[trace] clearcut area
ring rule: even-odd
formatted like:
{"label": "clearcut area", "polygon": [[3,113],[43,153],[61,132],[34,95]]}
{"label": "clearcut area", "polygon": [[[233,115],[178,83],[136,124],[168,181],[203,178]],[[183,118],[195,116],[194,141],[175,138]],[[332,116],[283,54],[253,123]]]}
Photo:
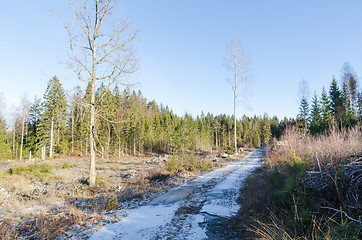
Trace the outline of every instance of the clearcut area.
{"label": "clearcut area", "polygon": [[216,219],[229,218],[236,214],[240,207],[236,201],[239,195],[239,190],[247,176],[261,164],[260,161],[263,155],[263,149],[256,149],[239,161],[222,168],[199,177],[191,182],[169,190],[168,192],[154,199],[146,205],[133,209],[127,210],[127,216],[117,223],[106,224],[98,231],[89,238],[93,240],[118,239],[206,239],[210,238],[215,239],[217,234],[211,227]]}

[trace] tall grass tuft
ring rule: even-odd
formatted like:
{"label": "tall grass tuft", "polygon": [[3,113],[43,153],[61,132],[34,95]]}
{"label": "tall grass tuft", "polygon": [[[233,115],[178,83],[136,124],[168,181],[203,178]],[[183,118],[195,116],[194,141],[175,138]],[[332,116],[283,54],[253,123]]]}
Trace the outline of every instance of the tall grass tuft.
{"label": "tall grass tuft", "polygon": [[282,138],[283,144],[277,147],[275,152],[269,152],[268,156],[273,156],[268,159],[269,164],[273,164],[280,160],[286,160],[291,162],[293,158],[292,154],[293,150],[297,156],[300,156],[303,162],[309,162],[316,169],[318,166],[318,160],[321,167],[338,164],[351,156],[355,156],[362,152],[362,125],[356,125],[355,127],[348,129],[340,129],[336,126],[332,125],[327,133],[314,136],[308,135],[304,136],[299,134],[296,127],[287,127]]}

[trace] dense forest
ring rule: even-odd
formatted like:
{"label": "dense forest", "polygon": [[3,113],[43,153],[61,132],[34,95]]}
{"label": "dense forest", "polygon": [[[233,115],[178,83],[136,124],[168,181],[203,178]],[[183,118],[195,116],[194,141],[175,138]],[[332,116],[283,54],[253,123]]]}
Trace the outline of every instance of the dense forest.
{"label": "dense forest", "polygon": [[[233,116],[206,114],[202,113],[196,118],[188,114],[177,116],[166,106],[160,105],[153,101],[148,101],[141,93],[128,88],[121,89],[117,86],[111,89],[102,84],[96,91],[96,150],[99,157],[106,158],[115,158],[125,154],[133,155],[157,153],[174,153],[187,152],[192,153],[196,151],[233,150],[234,128]],[[58,78],[54,75],[49,81],[42,99],[35,98],[31,103],[27,100],[23,100],[20,110],[14,115],[13,122],[7,124],[4,118],[0,118],[0,159],[22,159],[30,157],[39,158],[50,158],[66,154],[84,156],[89,155],[89,94],[90,84],[84,91],[79,87],[67,94],[63,88]],[[361,121],[362,111],[362,94],[358,91],[356,76],[350,72],[345,72],[341,89],[334,77],[331,83],[328,92],[323,88],[321,96],[314,95],[310,104],[304,96],[300,102],[300,113],[296,119],[285,119],[280,120],[275,116],[271,118],[267,115],[250,117],[244,116],[238,120],[236,125],[237,141],[239,147],[259,147],[265,143],[269,143],[273,138],[279,138],[287,125],[297,125],[301,133],[316,134],[326,131],[331,124],[337,124],[341,127],[350,127]]]}
{"label": "dense forest", "polygon": [[[209,113],[200,115],[195,118],[187,114],[181,117],[176,115],[166,106],[160,105],[143,97],[140,91],[136,92],[128,88],[121,90],[117,86],[111,90],[102,85],[96,91],[96,130],[97,152],[101,157],[116,157],[123,154],[129,154],[133,155],[151,153],[176,153],[182,151],[210,151],[224,149],[232,150],[233,140],[233,117],[224,114],[215,116]],[[2,143],[1,158],[20,158],[20,154],[28,157],[30,150],[33,157],[41,157],[43,147],[45,146],[47,157],[64,154],[78,154],[82,156],[88,156],[89,126],[89,87],[83,92],[78,86],[71,95],[67,96],[60,82],[56,76],[49,80],[47,88],[42,99],[36,99],[30,104],[23,101],[24,105],[12,124],[12,129],[7,132],[5,123],[2,119]],[[239,146],[258,147],[264,142],[269,142],[273,136],[278,136],[281,131],[280,127],[281,123],[276,117],[270,118],[265,115],[251,118],[245,116],[237,122],[237,138]],[[287,124],[290,120],[285,119],[283,123]]]}

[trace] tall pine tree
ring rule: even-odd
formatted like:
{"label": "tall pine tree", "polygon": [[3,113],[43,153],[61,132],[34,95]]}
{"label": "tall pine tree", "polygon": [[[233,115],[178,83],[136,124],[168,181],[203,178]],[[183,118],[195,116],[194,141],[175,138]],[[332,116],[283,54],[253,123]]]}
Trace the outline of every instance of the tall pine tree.
{"label": "tall pine tree", "polygon": [[335,122],[339,124],[340,125],[344,125],[345,123],[345,109],[344,107],[342,95],[337,83],[336,79],[333,77],[332,83],[331,83],[329,91],[329,96],[331,103],[331,114],[333,115]]}
{"label": "tall pine tree", "polygon": [[49,152],[49,157],[52,158],[53,156],[54,150],[59,153],[63,153],[67,146],[65,135],[66,121],[67,116],[66,107],[66,98],[64,90],[61,84],[55,75],[53,78],[49,80],[46,91],[44,95],[44,100],[42,104],[42,112],[40,120],[39,128],[39,132],[40,142],[42,146],[46,145]]}

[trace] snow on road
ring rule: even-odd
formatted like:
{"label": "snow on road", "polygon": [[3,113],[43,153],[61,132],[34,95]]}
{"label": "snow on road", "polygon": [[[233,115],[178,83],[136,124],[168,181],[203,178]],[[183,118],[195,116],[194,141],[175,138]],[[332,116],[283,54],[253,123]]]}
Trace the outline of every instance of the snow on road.
{"label": "snow on road", "polygon": [[107,224],[91,236],[91,240],[122,239],[207,239],[207,226],[210,216],[225,217],[230,217],[236,214],[240,207],[236,201],[239,194],[239,189],[247,176],[256,168],[260,165],[260,160],[262,156],[262,150],[258,149],[251,152],[241,160],[228,166],[206,174],[194,180],[189,183],[175,188],[153,200],[149,204],[133,209],[127,211],[127,216],[117,223]]}

